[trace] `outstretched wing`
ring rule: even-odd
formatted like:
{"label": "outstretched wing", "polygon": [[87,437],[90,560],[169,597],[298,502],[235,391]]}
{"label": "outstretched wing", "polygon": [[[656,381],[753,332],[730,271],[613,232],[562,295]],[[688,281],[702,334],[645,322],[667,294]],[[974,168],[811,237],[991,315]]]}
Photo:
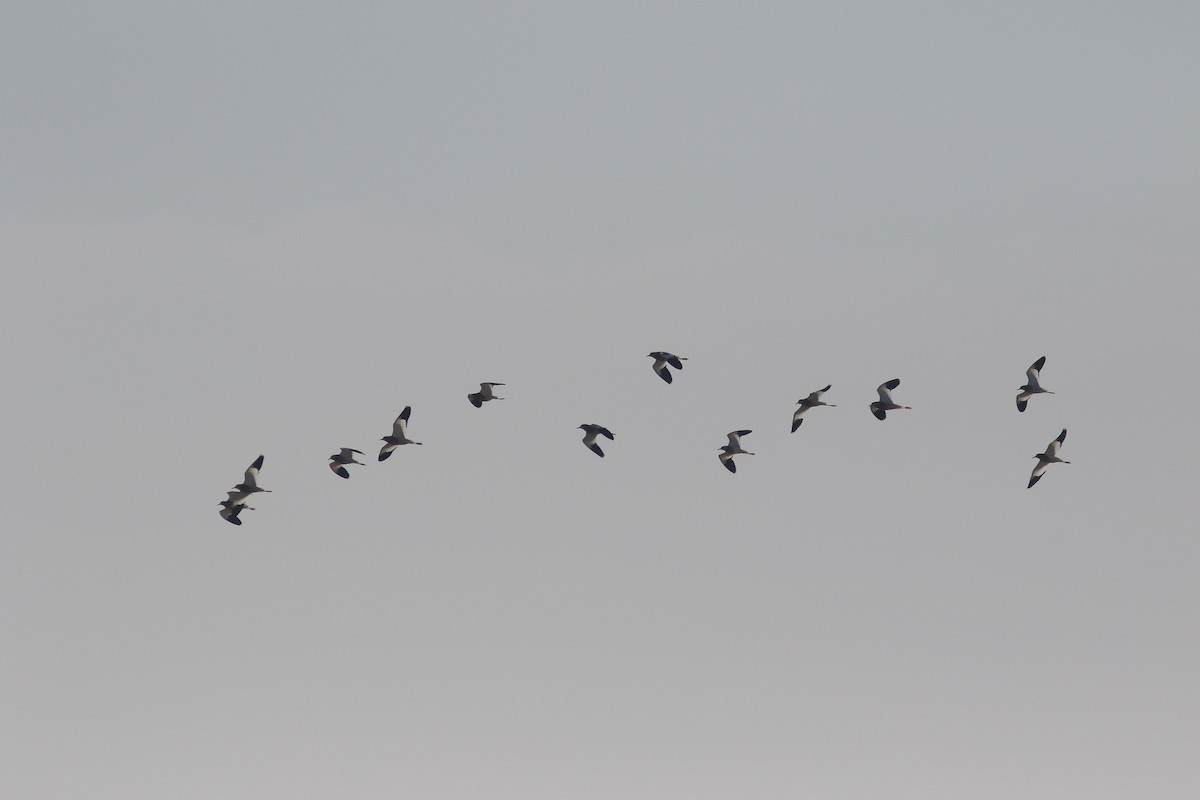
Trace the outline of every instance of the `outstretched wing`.
{"label": "outstretched wing", "polygon": [[411,408],[406,406],[399,416],[395,420],[393,424],[393,437],[404,439],[407,438],[406,433],[406,423],[410,417]]}
{"label": "outstretched wing", "polygon": [[244,485],[250,488],[257,487],[257,478],[264,461],[264,456],[260,455],[247,469],[244,474]]}
{"label": "outstretched wing", "polygon": [[822,395],[831,389],[831,385],[827,385],[826,387],[812,392],[805,398],[797,402],[804,404],[806,406],[815,406],[820,400]]}
{"label": "outstretched wing", "polygon": [[740,449],[740,437],[752,433],[752,431],[748,429],[744,429],[731,432],[727,434],[730,448],[731,447]]}
{"label": "outstretched wing", "polygon": [[1027,488],[1032,488],[1040,479],[1048,467],[1050,462],[1044,462],[1040,461],[1033,469]]}
{"label": "outstretched wing", "polygon": [[1044,365],[1047,357],[1043,356],[1030,366],[1026,373],[1028,386],[1039,386],[1040,370]]}

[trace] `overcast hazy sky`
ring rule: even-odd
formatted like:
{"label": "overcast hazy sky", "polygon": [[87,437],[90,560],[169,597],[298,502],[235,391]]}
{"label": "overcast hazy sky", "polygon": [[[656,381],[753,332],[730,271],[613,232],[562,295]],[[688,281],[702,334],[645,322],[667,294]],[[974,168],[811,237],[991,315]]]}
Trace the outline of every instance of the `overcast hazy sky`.
{"label": "overcast hazy sky", "polygon": [[[34,799],[377,798],[548,800],[1179,798],[1200,796],[1200,540],[1196,528],[1198,221],[1200,217],[1200,6],[1169,2],[537,3],[22,3],[7,8],[0,31],[0,233],[7,509],[0,549],[0,796]],[[220,520],[216,503],[260,452],[266,488],[239,529]],[[378,440],[406,404],[417,446],[375,462]],[[1065,464],[1027,491],[1032,458],[1066,426]],[[1045,395],[1019,415],[1012,402],[1028,364],[1046,354]],[[878,423],[867,410],[878,383],[897,376],[906,410]],[[720,468],[716,450],[734,428],[753,428],[735,476]],[[663,348],[690,358],[671,387],[652,375],[646,353]],[[787,432],[796,399],[831,382],[834,388],[797,434]],[[342,482],[325,465],[343,445],[367,451],[370,463]],[[505,381],[507,399],[476,410],[464,398],[483,380]],[[613,429],[603,461],[579,444],[583,421]]]}

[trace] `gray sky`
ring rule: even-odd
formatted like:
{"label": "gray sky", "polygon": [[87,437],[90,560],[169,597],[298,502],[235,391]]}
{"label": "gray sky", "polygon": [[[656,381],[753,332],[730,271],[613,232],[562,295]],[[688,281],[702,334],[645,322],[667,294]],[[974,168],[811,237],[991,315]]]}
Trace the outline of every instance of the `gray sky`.
{"label": "gray sky", "polygon": [[[513,3],[347,4],[19,4],[0,27],[0,249],[3,253],[7,522],[0,544],[0,795],[27,798],[777,798],[1186,798],[1200,793],[1200,651],[1195,521],[1197,221],[1200,216],[1200,61],[1194,46],[1200,11],[1186,3],[750,3]],[[216,503],[260,452],[266,488],[239,529],[218,518]],[[375,463],[377,441],[406,404],[415,446]],[[1018,415],[1012,402],[1028,364],[1044,353],[1047,394]],[[1068,460],[1026,491],[1033,458],[1065,426]],[[879,424],[866,409],[878,384],[898,376],[904,411]],[[690,358],[671,387],[653,376],[646,353],[663,348]],[[830,403],[788,434],[795,399],[830,382]],[[342,445],[367,450],[370,463],[341,482],[325,466]],[[715,458],[727,430],[753,428],[733,477]],[[505,400],[476,411],[464,398],[482,379],[506,382]],[[602,461],[579,444],[583,421],[614,430]]]}

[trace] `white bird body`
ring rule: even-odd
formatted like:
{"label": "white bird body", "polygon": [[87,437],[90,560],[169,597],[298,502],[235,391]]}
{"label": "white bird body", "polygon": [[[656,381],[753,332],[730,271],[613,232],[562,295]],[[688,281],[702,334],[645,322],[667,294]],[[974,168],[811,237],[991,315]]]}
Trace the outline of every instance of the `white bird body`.
{"label": "white bird body", "polygon": [[683,366],[682,361],[688,359],[663,351],[653,351],[646,356],[656,359],[651,367],[655,373],[667,383],[671,384],[673,380],[672,373],[667,368],[668,364],[678,370],[682,370]]}
{"label": "white bird body", "polygon": [[882,420],[886,419],[886,412],[892,410],[911,409],[911,407],[898,405],[892,399],[890,391],[898,387],[901,381],[897,378],[886,382],[878,387],[879,400],[871,403],[870,408],[872,412],[877,419]]}
{"label": "white bird body", "polygon": [[597,437],[601,435],[611,440],[615,440],[613,434],[606,428],[597,424],[588,423],[577,427],[585,431],[585,435],[582,440],[583,444],[600,457],[604,457],[604,453],[600,446],[596,441]]}
{"label": "white bird body", "polygon": [[362,452],[352,448],[341,448],[339,453],[330,456],[329,468],[340,477],[348,479],[349,473],[345,466],[351,464],[361,465],[364,463],[358,461],[354,458],[354,454],[362,454]]}
{"label": "white bird body", "polygon": [[406,425],[411,413],[411,407],[407,405],[393,423],[393,434],[383,437],[379,440],[385,443],[381,448],[378,457],[379,462],[386,460],[397,447],[409,444],[423,445],[423,443],[414,441],[408,438],[406,432]]}
{"label": "white bird body", "polygon": [[736,473],[736,463],[732,460],[734,455],[755,455],[755,453],[743,450],[739,437],[747,435],[753,432],[747,428],[742,430],[734,431],[727,434],[728,438],[728,443],[720,448],[719,461],[732,473]]}
{"label": "white bird body", "polygon": [[1033,456],[1039,460],[1033,470],[1027,488],[1032,488],[1040,479],[1051,463],[1072,463],[1062,459],[1057,455],[1068,431],[1064,428],[1058,437],[1049,444],[1044,452]]}
{"label": "white bird body", "polygon": [[480,391],[475,393],[468,394],[468,399],[476,408],[480,408],[484,402],[495,400],[501,400],[505,399],[494,394],[493,387],[498,386],[504,386],[504,383],[494,382],[484,382],[480,384]]}
{"label": "white bird body", "polygon": [[793,415],[791,432],[793,433],[799,428],[803,421],[803,415],[810,409],[819,406],[823,406],[836,407],[836,404],[830,404],[821,400],[822,395],[831,389],[831,385],[827,385],[824,389],[818,390],[811,393],[808,396],[797,401],[799,407],[795,410]]}
{"label": "white bird body", "polygon": [[1019,413],[1024,411],[1030,398],[1035,394],[1052,392],[1043,388],[1040,384],[1040,370],[1044,365],[1046,357],[1042,356],[1030,366],[1026,373],[1027,377],[1026,384],[1020,387],[1020,392],[1016,397],[1016,403]]}

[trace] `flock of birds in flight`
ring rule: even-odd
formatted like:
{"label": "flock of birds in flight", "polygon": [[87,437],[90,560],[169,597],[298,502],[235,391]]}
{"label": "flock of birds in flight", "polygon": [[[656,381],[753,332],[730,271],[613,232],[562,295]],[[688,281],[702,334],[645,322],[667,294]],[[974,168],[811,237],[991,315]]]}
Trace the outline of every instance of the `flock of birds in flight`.
{"label": "flock of birds in flight", "polygon": [[[235,485],[227,494],[227,499],[219,503],[221,517],[232,524],[241,525],[240,512],[254,509],[245,503],[255,493],[272,491],[258,486],[258,477],[265,458],[262,454],[245,470],[243,481]],[[407,437],[407,429],[412,407],[406,406],[393,422],[391,434],[380,438],[383,443],[378,455],[378,462],[386,461],[396,449],[404,445],[423,445]],[[1027,488],[1032,488],[1041,478],[1052,463],[1067,463],[1058,454],[1067,434],[1065,427],[1041,454],[1035,454],[1036,461]],[[1031,397],[1036,394],[1053,393],[1040,385],[1040,372],[1046,360],[1043,355],[1026,370],[1026,381],[1015,398],[1018,412],[1024,412]],[[898,378],[882,383],[877,390],[879,399],[870,403],[870,410],[878,420],[885,420],[889,411],[911,409],[893,401],[891,393],[901,384]],[[728,443],[719,448],[719,462],[731,473],[737,472],[734,456],[755,454],[742,448],[741,438],[752,433],[748,428],[727,433]],[[673,382],[672,368],[682,371],[684,358],[665,351],[655,351],[647,355],[655,360],[651,368],[667,385]],[[804,415],[813,408],[821,406],[837,407],[822,400],[822,396],[832,388],[830,384],[799,400],[792,416],[791,432],[795,433],[804,421]],[[349,479],[348,465],[364,465],[354,455],[363,455],[362,451],[352,448],[342,448],[330,457],[329,467],[334,474],[344,479]],[[603,425],[586,423],[577,427],[584,431],[583,444],[600,458],[605,456],[597,439],[602,436],[613,441],[615,436]],[[506,385],[498,382],[483,382],[478,391],[466,395],[472,405],[480,409],[485,402],[505,399],[494,394],[494,387]]]}

